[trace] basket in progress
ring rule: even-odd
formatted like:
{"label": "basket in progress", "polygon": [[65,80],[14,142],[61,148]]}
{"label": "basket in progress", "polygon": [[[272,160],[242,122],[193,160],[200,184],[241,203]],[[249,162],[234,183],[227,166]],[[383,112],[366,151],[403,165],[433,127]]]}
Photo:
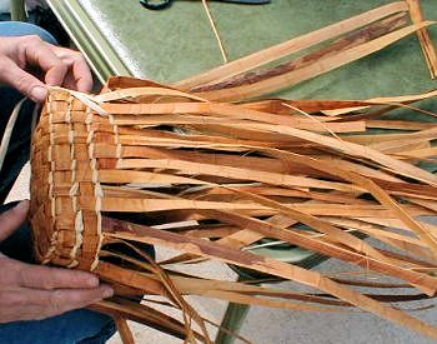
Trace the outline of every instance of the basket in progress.
{"label": "basket in progress", "polygon": [[[413,104],[422,100],[433,101],[437,93],[360,101],[263,99],[246,100],[319,74],[366,55],[426,26],[422,23],[387,33],[399,19],[397,12],[405,9],[405,4],[395,3],[382,16],[385,22],[365,36],[372,43],[351,39],[339,40],[308,59],[278,69],[238,77],[236,64],[231,64],[171,87],[148,81],[118,77],[111,79],[100,95],[89,95],[58,88],[52,88],[35,133],[32,150],[31,220],[34,233],[37,258],[43,263],[91,271],[115,288],[117,296],[91,307],[115,316],[121,329],[126,329],[122,319],[132,319],[191,342],[212,342],[205,319],[185,299],[185,295],[197,295],[239,303],[297,310],[330,312],[345,311],[357,307],[436,339],[437,329],[390,303],[433,298],[436,292],[437,227],[426,222],[426,217],[437,214],[437,177],[433,174],[436,151],[432,144],[437,137],[436,125],[430,123],[436,115]],[[178,267],[200,263],[213,260],[273,277],[297,282],[311,288],[312,292],[294,292],[213,278],[180,271]],[[336,258],[348,263],[357,278],[350,279],[334,277],[255,253],[252,249],[264,245],[304,249],[320,256]],[[147,254],[145,244],[166,247],[179,252],[171,258],[158,262]],[[175,319],[158,308],[156,304],[180,310],[182,316]],[[405,295],[379,294],[381,288],[405,288]],[[260,65],[253,56],[245,61],[254,68]],[[146,295],[146,302],[138,304],[131,297]],[[264,63],[272,61],[263,52]],[[335,49],[345,60],[332,53]]]}
{"label": "basket in progress", "polygon": [[[434,328],[383,302],[394,300],[388,296],[379,301],[354,289],[350,284],[378,287],[378,282],[332,280],[324,275],[244,250],[248,246],[267,238],[299,246],[322,255],[338,258],[363,268],[364,275],[369,271],[397,278],[432,297],[437,289],[437,279],[433,275],[436,250],[435,228],[418,217],[436,214],[437,176],[414,165],[434,155],[436,150],[430,144],[437,134],[435,127],[416,121],[374,120],[375,114],[395,108],[357,101],[299,101],[273,100],[240,104],[212,103],[190,94],[145,82],[147,86],[122,88],[93,97],[66,90],[52,90],[35,134],[32,157],[32,220],[38,258],[41,262],[93,271],[106,281],[114,285],[119,295],[157,294],[169,297],[174,305],[202,323],[201,318],[184,300],[182,295],[195,294],[245,303],[296,309],[333,311],[332,307],[359,307],[432,336],[436,333]],[[335,296],[336,302],[327,296],[306,296],[309,304],[297,302],[304,297],[237,283],[204,279],[200,276],[180,275],[171,266],[200,260],[213,259],[301,283]],[[181,251],[181,255],[158,265],[137,247],[137,243],[161,245]],[[142,308],[129,300],[106,301],[107,307],[135,320],[126,307]],[[434,97],[434,92],[421,96],[378,100],[381,105]],[[389,131],[401,129],[408,131],[400,134],[370,134],[365,127],[382,127]],[[382,249],[354,233],[364,234],[390,246]],[[189,331],[181,324],[168,320],[178,336]],[[324,121],[323,109],[338,116],[342,121]],[[358,107],[364,114],[347,116]],[[119,246],[124,245],[132,254],[123,253]],[[286,299],[279,303],[273,296]]]}

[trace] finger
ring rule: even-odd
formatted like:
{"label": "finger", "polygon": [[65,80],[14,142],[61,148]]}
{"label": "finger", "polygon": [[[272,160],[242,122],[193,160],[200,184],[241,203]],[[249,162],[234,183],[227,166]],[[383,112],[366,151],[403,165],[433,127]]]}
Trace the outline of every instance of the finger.
{"label": "finger", "polygon": [[64,61],[55,54],[53,50],[53,46],[43,41],[37,36],[32,36],[32,38],[26,40],[26,44],[24,44],[24,50],[25,60],[32,65],[39,67],[45,72],[45,82],[49,85],[62,85],[69,68],[69,64]]}
{"label": "finger", "polygon": [[2,289],[0,292],[0,323],[7,323],[22,320],[31,320],[36,318],[37,314],[41,312],[41,306],[35,305],[29,303],[33,301],[29,295],[29,289],[20,289],[12,288],[10,289]]}
{"label": "finger", "polygon": [[86,61],[81,54],[74,60],[73,69],[72,67],[73,72],[73,76],[76,82],[76,89],[81,92],[90,92],[93,86],[93,80],[91,72]]}
{"label": "finger", "polygon": [[2,58],[0,61],[0,78],[7,84],[16,89],[20,92],[33,100],[37,102],[43,102],[47,96],[47,91],[44,84],[39,80],[19,67],[16,63],[8,58]]}
{"label": "finger", "polygon": [[64,80],[64,86],[83,92],[88,92],[92,89],[93,83],[93,79],[92,74],[88,65],[83,55],[77,51],[72,50],[60,47],[54,47],[54,53],[66,63],[70,66],[69,72]]}
{"label": "finger", "polygon": [[29,201],[22,201],[16,205],[16,206],[0,215],[0,242],[4,240],[8,237],[18,228],[25,222],[29,209]]}
{"label": "finger", "polygon": [[18,284],[22,287],[50,290],[54,289],[83,288],[83,289],[90,288],[96,288],[99,284],[99,280],[95,275],[87,272],[76,270],[69,270],[60,268],[32,265],[23,263],[19,263],[17,276],[18,280]]}
{"label": "finger", "polygon": [[113,289],[105,285],[97,288],[81,290],[65,289],[59,289],[52,291],[33,291],[33,297],[40,300],[45,308],[43,314],[47,317],[58,315],[68,311],[85,307],[91,304],[113,296]]}
{"label": "finger", "polygon": [[96,288],[90,289],[59,289],[51,291],[32,289],[17,289],[9,293],[8,300],[1,305],[11,310],[15,313],[10,315],[20,318],[15,320],[38,320],[61,314],[71,310],[82,308],[106,298],[113,296],[114,290],[105,284]]}

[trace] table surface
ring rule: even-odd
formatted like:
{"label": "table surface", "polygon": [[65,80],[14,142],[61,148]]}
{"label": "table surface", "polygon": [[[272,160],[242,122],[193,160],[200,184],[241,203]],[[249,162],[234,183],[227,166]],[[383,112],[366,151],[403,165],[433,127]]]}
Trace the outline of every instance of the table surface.
{"label": "table surface", "polygon": [[[161,82],[173,82],[207,70],[223,63],[219,49],[203,7],[200,1],[188,1],[176,0],[172,8],[161,11],[151,11],[142,8],[137,0],[76,0],[86,14],[133,76],[152,79]],[[231,60],[298,36],[338,21],[390,2],[386,0],[351,1],[347,0],[273,0],[272,4],[263,6],[250,6],[211,2],[210,7]],[[379,52],[349,65],[291,88],[281,95],[296,98],[366,98],[377,96],[416,93],[435,88],[436,83],[430,80],[425,61],[416,35],[412,35]],[[421,0],[426,19],[437,19],[437,0]],[[432,37],[437,41],[437,27],[430,28]]]}

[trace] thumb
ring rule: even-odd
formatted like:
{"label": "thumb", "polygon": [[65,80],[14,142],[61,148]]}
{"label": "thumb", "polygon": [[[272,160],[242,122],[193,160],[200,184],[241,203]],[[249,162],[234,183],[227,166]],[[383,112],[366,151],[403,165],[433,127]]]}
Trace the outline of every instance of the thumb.
{"label": "thumb", "polygon": [[0,215],[0,242],[4,240],[8,237],[26,220],[29,209],[29,201],[22,201],[11,209],[5,212]]}
{"label": "thumb", "polygon": [[6,83],[34,101],[37,102],[43,102],[47,96],[48,93],[43,83],[35,77],[19,67],[15,62],[8,58],[2,58],[0,61],[0,70],[4,71],[1,76],[1,79]]}

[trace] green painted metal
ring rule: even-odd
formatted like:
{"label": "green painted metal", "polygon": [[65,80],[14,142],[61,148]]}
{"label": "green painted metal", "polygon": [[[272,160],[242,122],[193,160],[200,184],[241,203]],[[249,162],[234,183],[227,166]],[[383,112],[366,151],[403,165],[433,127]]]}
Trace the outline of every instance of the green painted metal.
{"label": "green painted metal", "polygon": [[103,84],[111,75],[122,75],[129,76],[133,74],[129,69],[119,58],[116,51],[113,48],[110,43],[96,25],[97,23],[93,22],[79,2],[75,0],[62,1],[52,0],[48,0],[48,4],[69,34],[74,43],[83,53],[99,79]]}
{"label": "green painted metal", "polygon": [[[219,330],[215,340],[215,344],[232,344],[235,342],[235,338],[232,334],[239,332],[243,325],[250,310],[250,306],[248,305],[233,303],[229,303],[226,310],[222,321],[220,325],[221,329]],[[238,281],[242,281],[246,279],[239,276]],[[224,329],[230,332],[223,331],[223,329]]]}
{"label": "green painted metal", "polygon": [[25,4],[25,0],[10,0],[11,10],[11,19],[14,21],[25,21],[27,17],[26,15]]}

